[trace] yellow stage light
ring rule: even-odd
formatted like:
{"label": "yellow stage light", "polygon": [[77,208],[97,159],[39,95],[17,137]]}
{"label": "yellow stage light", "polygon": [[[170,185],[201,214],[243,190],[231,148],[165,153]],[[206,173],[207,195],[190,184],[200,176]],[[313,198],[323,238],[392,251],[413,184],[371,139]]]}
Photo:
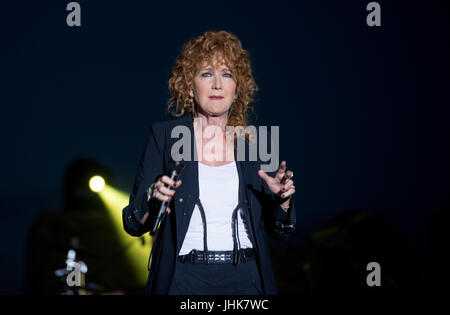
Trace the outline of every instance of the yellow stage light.
{"label": "yellow stage light", "polygon": [[89,182],[89,186],[92,191],[96,192],[105,205],[110,217],[112,223],[115,228],[120,243],[118,247],[126,248],[124,252],[128,259],[133,269],[135,278],[139,285],[144,286],[146,283],[148,272],[147,266],[148,262],[148,259],[152,244],[152,237],[147,233],[139,238],[133,237],[126,233],[123,227],[122,218],[122,209],[129,203],[129,195],[112,187],[105,183],[104,179],[100,176],[93,176]]}
{"label": "yellow stage light", "polygon": [[99,192],[104,188],[105,184],[105,183],[104,179],[100,176],[94,176],[90,179],[89,184],[89,186],[91,190],[95,192]]}
{"label": "yellow stage light", "polygon": [[133,237],[126,233],[123,227],[122,218],[122,209],[129,203],[129,195],[106,184],[105,184],[103,189],[99,192],[99,196],[108,210],[112,223],[115,227],[121,246],[127,246],[125,253],[133,267],[135,276],[140,285],[144,286],[146,283],[148,272],[147,267],[149,255],[152,244],[152,239],[148,232],[140,238]]}

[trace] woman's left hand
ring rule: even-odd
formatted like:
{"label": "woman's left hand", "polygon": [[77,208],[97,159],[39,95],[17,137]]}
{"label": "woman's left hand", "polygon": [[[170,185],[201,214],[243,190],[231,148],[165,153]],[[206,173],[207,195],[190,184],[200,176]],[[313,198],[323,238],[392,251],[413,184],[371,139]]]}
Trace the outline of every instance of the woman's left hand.
{"label": "woman's left hand", "polygon": [[271,177],[261,170],[258,171],[258,175],[265,181],[272,192],[283,199],[280,205],[284,211],[288,211],[290,205],[291,197],[295,192],[295,188],[294,183],[292,179],[294,173],[286,168],[286,161],[282,161],[278,170],[275,177]]}

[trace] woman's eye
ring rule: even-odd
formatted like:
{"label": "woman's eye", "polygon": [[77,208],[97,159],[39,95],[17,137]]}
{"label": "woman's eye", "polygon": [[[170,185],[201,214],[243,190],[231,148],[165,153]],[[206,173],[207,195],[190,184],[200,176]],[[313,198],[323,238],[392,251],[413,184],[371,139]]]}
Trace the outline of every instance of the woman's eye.
{"label": "woman's eye", "polygon": [[[203,74],[202,72],[202,77],[207,77],[212,75],[212,72],[204,72]],[[223,74],[225,77],[232,78],[232,74],[230,73],[225,73]]]}

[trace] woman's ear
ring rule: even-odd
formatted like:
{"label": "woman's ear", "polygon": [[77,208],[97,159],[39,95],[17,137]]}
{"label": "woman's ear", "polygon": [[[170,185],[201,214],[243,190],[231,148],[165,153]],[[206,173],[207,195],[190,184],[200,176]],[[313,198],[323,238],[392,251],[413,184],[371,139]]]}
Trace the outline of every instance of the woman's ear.
{"label": "woman's ear", "polygon": [[194,95],[192,88],[189,90],[189,94],[191,98],[192,97],[193,99]]}

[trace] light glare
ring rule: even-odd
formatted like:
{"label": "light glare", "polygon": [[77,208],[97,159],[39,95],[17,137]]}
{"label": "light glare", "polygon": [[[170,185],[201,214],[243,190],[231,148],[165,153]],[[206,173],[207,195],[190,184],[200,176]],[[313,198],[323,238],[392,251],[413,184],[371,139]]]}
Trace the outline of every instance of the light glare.
{"label": "light glare", "polygon": [[90,189],[95,192],[100,192],[104,187],[105,183],[104,179],[100,176],[95,176],[90,179],[89,184]]}

